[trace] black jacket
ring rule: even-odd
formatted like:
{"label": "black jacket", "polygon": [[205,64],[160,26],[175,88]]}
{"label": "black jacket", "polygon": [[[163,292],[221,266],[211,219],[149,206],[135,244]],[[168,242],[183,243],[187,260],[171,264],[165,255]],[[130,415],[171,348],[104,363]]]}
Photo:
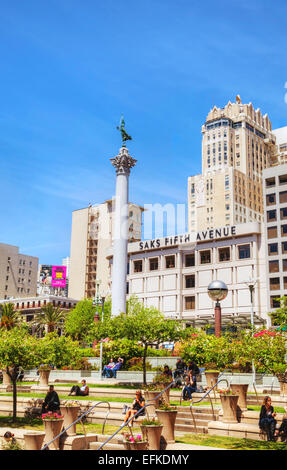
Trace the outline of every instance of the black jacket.
{"label": "black jacket", "polygon": [[267,413],[267,410],[265,405],[262,405],[260,413],[259,422],[259,426],[262,420],[263,419],[269,417],[274,419],[275,418],[271,415],[274,413],[274,409],[271,405],[269,410],[270,412],[269,416]]}
{"label": "black jacket", "polygon": [[48,409],[48,411],[54,411],[59,410],[60,406],[60,401],[58,395],[56,391],[51,391],[53,392],[48,392],[45,398],[44,403],[44,407]]}

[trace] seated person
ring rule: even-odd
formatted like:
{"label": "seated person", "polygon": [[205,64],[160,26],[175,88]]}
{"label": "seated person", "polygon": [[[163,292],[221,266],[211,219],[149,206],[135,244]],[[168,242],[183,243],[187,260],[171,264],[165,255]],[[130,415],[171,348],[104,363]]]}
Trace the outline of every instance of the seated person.
{"label": "seated person", "polygon": [[163,372],[163,376],[164,376],[169,380],[167,381],[172,381],[172,372],[167,364],[166,366],[165,364]]}
{"label": "seated person", "polygon": [[189,378],[191,377],[186,377],[185,384],[185,386],[183,390],[183,400],[191,400],[192,398],[192,392],[193,394],[196,390],[196,383]]}
{"label": "seated person", "polygon": [[271,404],[271,398],[267,395],[264,400],[263,404],[261,408],[259,420],[259,426],[262,431],[266,432],[268,441],[274,441],[275,439],[275,433],[277,421],[275,420],[276,414],[272,405]]}
{"label": "seated person", "polygon": [[[125,423],[133,416],[145,405],[145,401],[140,390],[137,390],[136,393],[136,397],[132,404],[132,408],[128,410],[125,417],[124,422]],[[144,416],[145,414],[145,410],[143,410],[137,415],[136,420],[138,416]]]}
{"label": "seated person", "polygon": [[89,388],[87,384],[85,379],[84,378],[81,382],[82,386],[80,388],[78,385],[74,385],[71,389],[69,395],[75,394],[73,395],[77,396],[85,396],[89,395]]}
{"label": "seated person", "polygon": [[185,363],[182,359],[178,359],[176,364],[176,368],[173,374],[173,375],[175,379],[179,376],[183,374],[186,368],[186,364]]}
{"label": "seated person", "polygon": [[117,362],[113,368],[108,370],[107,373],[111,374],[110,375],[110,377],[116,378],[116,374],[119,369],[120,371],[120,369],[122,366],[124,362],[124,360],[123,359],[119,357],[117,361]]}
{"label": "seated person", "polygon": [[60,412],[60,402],[59,397],[57,393],[54,389],[54,385],[50,385],[44,401],[42,407],[42,414],[49,412],[49,411],[54,412]]}
{"label": "seated person", "polygon": [[111,369],[113,369],[115,365],[114,359],[112,358],[111,357],[109,364],[104,366],[102,374],[103,377],[109,376],[111,377],[110,373]]}

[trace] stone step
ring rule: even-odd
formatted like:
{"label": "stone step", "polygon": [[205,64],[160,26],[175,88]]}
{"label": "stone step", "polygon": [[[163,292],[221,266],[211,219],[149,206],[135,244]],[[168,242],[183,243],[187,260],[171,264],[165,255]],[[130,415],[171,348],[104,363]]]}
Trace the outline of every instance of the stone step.
{"label": "stone step", "polygon": [[[104,451],[117,450],[124,450],[124,448],[123,444],[117,444],[111,443],[113,444],[108,443],[102,448]],[[94,442],[89,444],[89,449],[92,450],[96,450],[101,446],[101,442]]]}
{"label": "stone step", "polygon": [[194,425],[188,424],[177,424],[176,422],[175,426],[175,430],[176,432],[193,433],[199,433],[206,434],[208,431],[207,424],[203,426],[198,426],[194,427]]}

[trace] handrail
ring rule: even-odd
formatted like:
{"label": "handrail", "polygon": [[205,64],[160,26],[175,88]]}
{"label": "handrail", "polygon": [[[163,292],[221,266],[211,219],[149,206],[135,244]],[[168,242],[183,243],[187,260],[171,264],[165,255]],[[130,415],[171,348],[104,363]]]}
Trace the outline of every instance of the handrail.
{"label": "handrail", "polygon": [[210,395],[209,395],[211,391],[221,382],[226,382],[228,389],[229,387],[229,383],[227,379],[221,379],[217,381],[215,385],[210,388],[204,395],[204,396],[200,398],[201,399],[193,403],[193,399],[191,399],[190,410],[191,413],[194,420],[194,417],[192,408],[194,404],[199,403],[208,395],[211,403],[212,412],[213,414],[213,418],[215,419],[214,409]]}
{"label": "handrail", "polygon": [[79,421],[89,413],[95,408],[99,405],[103,403],[108,405],[108,410],[105,417],[102,430],[102,435],[104,432],[105,426],[108,415],[110,411],[110,403],[106,401],[100,401],[94,405],[85,412],[72,423],[66,428],[63,430],[55,437],[41,448],[41,450],[44,450],[52,443],[63,434],[71,427]]}
{"label": "handrail", "polygon": [[144,409],[153,404],[148,402],[153,401],[158,399],[161,395],[173,385],[177,382],[173,381],[165,388],[155,397],[150,400],[134,414],[134,415],[129,418],[128,421],[122,424],[117,431],[116,431],[104,442],[100,445],[97,450],[100,450],[116,435],[125,427],[129,425],[130,422],[134,419],[140,414],[141,414]]}

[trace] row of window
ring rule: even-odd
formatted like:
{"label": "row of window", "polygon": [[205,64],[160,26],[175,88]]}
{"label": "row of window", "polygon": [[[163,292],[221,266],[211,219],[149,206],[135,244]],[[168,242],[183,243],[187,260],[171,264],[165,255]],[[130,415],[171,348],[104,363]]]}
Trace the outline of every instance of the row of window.
{"label": "row of window", "polygon": [[[267,211],[267,222],[277,221],[277,210],[275,209],[273,210]],[[280,220],[284,220],[287,219],[287,207],[285,207],[280,209]]]}
{"label": "row of window", "polygon": [[[279,244],[277,243],[272,243],[268,244],[268,255],[270,256],[274,256],[279,254]],[[283,254],[287,254],[287,242],[282,242],[281,245],[281,253]]]}
{"label": "row of window", "polygon": [[[278,227],[276,226],[272,226],[267,228],[267,238],[270,239],[274,238],[278,238]],[[286,237],[287,235],[287,224],[283,224],[285,225],[281,225],[281,237]]]}
{"label": "row of window", "polygon": [[[279,260],[272,260],[270,261],[269,262],[269,273],[275,273],[280,272],[279,264]],[[287,270],[287,259],[282,259],[282,271],[286,272]]]}
{"label": "row of window", "polygon": [[[243,259],[247,259],[251,257],[251,249],[250,244],[246,244],[242,245],[237,245],[237,259],[241,260]],[[218,248],[217,253],[217,262],[227,262],[231,260],[231,247],[224,247],[222,248]],[[199,251],[199,264],[210,264],[212,261],[212,254],[210,249],[206,250]],[[176,268],[176,259],[175,255],[165,256],[165,269]],[[154,271],[159,270],[159,257],[148,258],[149,271]],[[185,255],[184,260],[184,267],[190,267],[195,266],[195,253]],[[142,259],[138,260],[133,260],[133,272],[138,273],[143,272],[143,260]]]}

